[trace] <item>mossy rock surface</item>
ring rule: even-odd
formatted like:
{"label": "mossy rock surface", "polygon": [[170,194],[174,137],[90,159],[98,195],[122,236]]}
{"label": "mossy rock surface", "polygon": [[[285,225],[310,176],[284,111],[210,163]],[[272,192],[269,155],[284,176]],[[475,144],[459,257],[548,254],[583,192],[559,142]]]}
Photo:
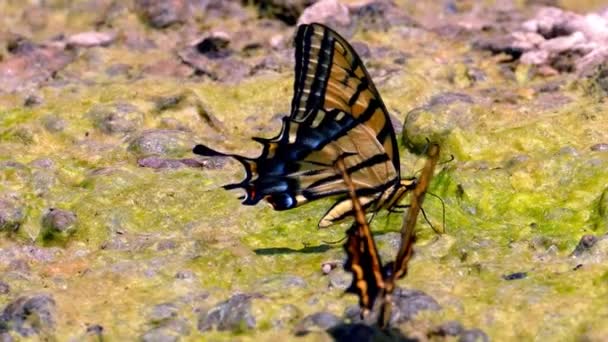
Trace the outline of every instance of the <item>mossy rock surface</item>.
{"label": "mossy rock surface", "polygon": [[[11,27],[11,33],[0,32],[0,114],[0,339],[78,340],[99,337],[110,340],[294,340],[328,340],[356,335],[378,338],[529,340],[608,340],[608,199],[608,111],[605,98],[605,70],[586,76],[525,65],[503,53],[494,55],[474,44],[490,32],[512,32],[540,8],[515,1],[507,8],[467,1],[454,3],[397,1],[393,18],[411,17],[415,22],[393,19],[391,26],[377,24],[380,6],[359,8],[348,27],[349,39],[360,52],[400,132],[401,175],[414,177],[424,164],[425,136],[441,142],[442,154],[430,191],[442,200],[428,195],[423,208],[431,224],[440,228],[445,213],[445,233],[439,236],[420,217],[415,254],[407,277],[398,283],[404,294],[418,294],[402,309],[412,313],[388,336],[357,322],[357,297],[343,294],[351,278],[340,268],[345,256],[340,242],[349,224],[318,230],[316,224],[333,202],[323,199],[289,211],[275,212],[268,206],[241,206],[237,193],[224,191],[220,186],[243,178],[240,164],[231,161],[202,159],[189,152],[196,143],[255,158],[261,147],[250,136],[276,137],[290,108],[294,74],[290,39],[296,28],[276,19],[259,18],[259,6],[230,2],[169,1],[164,6],[176,6],[167,17],[156,18],[144,0],[135,6],[109,1],[56,1],[27,5],[13,1],[0,1],[0,27]],[[402,215],[380,212],[371,224],[384,261],[394,257]],[[67,36],[98,30],[113,38],[97,46],[69,46]],[[200,56],[195,43],[213,35],[228,40],[219,56]],[[583,12],[598,10],[594,1],[558,2],[563,6]],[[421,297],[432,309],[413,311]],[[50,208],[60,208],[62,215],[49,217]]]}

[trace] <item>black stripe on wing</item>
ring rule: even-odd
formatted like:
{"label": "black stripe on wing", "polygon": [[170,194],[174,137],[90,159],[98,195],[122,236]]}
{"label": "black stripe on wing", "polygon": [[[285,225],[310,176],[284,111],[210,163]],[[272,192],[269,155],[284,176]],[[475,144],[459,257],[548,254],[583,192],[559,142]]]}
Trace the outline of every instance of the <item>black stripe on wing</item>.
{"label": "black stripe on wing", "polygon": [[[294,122],[289,118],[284,118],[281,133],[272,139],[258,138],[252,138],[263,145],[262,153],[256,158],[249,158],[235,154],[228,154],[216,151],[203,145],[198,145],[193,149],[194,153],[205,156],[231,157],[240,162],[244,167],[247,176],[240,182],[224,185],[225,189],[243,188],[247,194],[242,203],[246,205],[256,205],[260,200],[265,199],[272,204],[275,210],[284,210],[293,208],[311,197],[314,192],[319,198],[329,196],[334,193],[321,194],[313,191],[306,192],[313,187],[301,188],[300,181],[301,176],[328,173],[328,170],[333,170],[333,160],[329,160],[320,162],[306,161],[306,157],[314,151],[322,150],[326,145],[347,132],[354,122],[352,117],[345,115],[339,120],[334,119],[335,115],[325,115],[324,119],[319,122],[317,126],[313,128],[303,123]],[[315,168],[302,170],[304,163]],[[354,169],[361,169],[365,164]],[[314,186],[320,186],[321,181]],[[327,181],[335,180],[332,178]]]}
{"label": "black stripe on wing", "polygon": [[292,100],[290,118],[296,122],[314,121],[318,108],[330,113],[336,108],[356,119],[357,123],[362,123],[370,127],[376,134],[376,138],[384,146],[398,174],[400,166],[396,138],[385,106],[381,98],[361,60],[348,42],[337,33],[321,24],[300,25],[297,32],[295,40],[296,75],[294,83],[294,96]]}

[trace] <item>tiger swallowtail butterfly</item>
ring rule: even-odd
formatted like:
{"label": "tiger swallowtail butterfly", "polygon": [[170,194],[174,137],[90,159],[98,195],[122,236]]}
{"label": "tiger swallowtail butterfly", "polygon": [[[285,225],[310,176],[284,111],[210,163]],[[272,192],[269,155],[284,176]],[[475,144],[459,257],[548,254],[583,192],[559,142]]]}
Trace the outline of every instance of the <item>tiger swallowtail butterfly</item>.
{"label": "tiger swallowtail butterfly", "polygon": [[[396,137],[386,108],[363,63],[349,43],[332,29],[320,24],[299,25],[295,39],[295,70],[294,93],[289,116],[283,118],[281,133],[271,139],[257,137],[252,138],[263,145],[262,153],[256,158],[250,158],[235,154],[221,153],[203,145],[196,145],[192,152],[200,155],[232,157],[242,164],[246,173],[245,178],[238,183],[224,185],[225,189],[243,189],[245,193],[242,203],[246,205],[254,205],[263,199],[272,205],[275,210],[287,210],[314,200],[330,196],[347,194],[348,190],[342,176],[334,166],[337,159],[344,155],[343,162],[364,211],[377,211],[384,208],[391,209],[410,191],[416,187],[416,178],[401,179],[399,157]],[[333,205],[319,222],[319,228],[326,227],[353,215],[353,203],[347,196],[343,196]]]}
{"label": "tiger swallowtail butterfly", "polygon": [[378,299],[382,300],[379,306],[378,325],[383,328],[388,326],[391,318],[392,294],[395,288],[395,281],[407,275],[409,261],[413,253],[413,246],[416,240],[415,231],[415,225],[439,156],[439,145],[433,144],[429,148],[427,161],[415,188],[412,193],[409,209],[401,227],[401,243],[395,261],[383,266],[363,210],[349,174],[341,159],[337,161],[336,167],[341,173],[349,191],[350,200],[353,204],[355,221],[353,225],[347,232],[347,240],[343,246],[348,256],[344,268],[353,274],[353,281],[347,292],[358,294],[362,317],[367,316],[374,306]]}

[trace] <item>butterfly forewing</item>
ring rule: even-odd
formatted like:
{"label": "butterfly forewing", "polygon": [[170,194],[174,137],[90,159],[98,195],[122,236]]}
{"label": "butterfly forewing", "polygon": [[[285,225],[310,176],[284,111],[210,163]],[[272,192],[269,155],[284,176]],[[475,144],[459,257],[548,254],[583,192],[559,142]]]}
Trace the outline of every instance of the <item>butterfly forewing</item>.
{"label": "butterfly forewing", "polygon": [[[333,31],[320,24],[300,25],[296,38],[296,74],[292,104],[291,118],[296,121],[315,120],[312,116],[316,115],[315,109],[322,108],[327,112],[336,116],[346,113],[356,119],[357,123],[362,123],[371,129],[391,160],[394,168],[399,172],[399,158],[396,146],[396,140],[386,108],[368,73],[359,57],[349,43]],[[340,111],[331,111],[336,108]]]}

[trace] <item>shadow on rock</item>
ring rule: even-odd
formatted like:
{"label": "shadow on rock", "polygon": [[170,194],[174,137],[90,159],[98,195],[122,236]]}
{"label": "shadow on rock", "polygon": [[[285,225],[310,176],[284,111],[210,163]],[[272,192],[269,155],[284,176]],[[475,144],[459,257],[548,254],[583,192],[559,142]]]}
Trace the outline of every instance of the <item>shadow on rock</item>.
{"label": "shadow on rock", "polygon": [[307,246],[303,248],[299,249],[294,249],[286,247],[275,247],[255,249],[254,251],[256,255],[265,255],[288,254],[292,254],[299,253],[304,254],[323,253],[333,248],[332,246],[325,244],[321,245],[315,246]]}
{"label": "shadow on rock", "polygon": [[330,334],[335,341],[340,342],[357,342],[380,341],[416,341],[416,339],[407,338],[402,332],[397,329],[393,329],[386,331],[384,331],[374,326],[370,326],[359,323],[357,324],[341,324],[333,327],[327,330],[328,334]]}

